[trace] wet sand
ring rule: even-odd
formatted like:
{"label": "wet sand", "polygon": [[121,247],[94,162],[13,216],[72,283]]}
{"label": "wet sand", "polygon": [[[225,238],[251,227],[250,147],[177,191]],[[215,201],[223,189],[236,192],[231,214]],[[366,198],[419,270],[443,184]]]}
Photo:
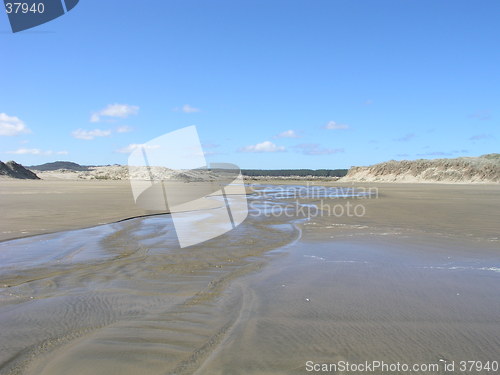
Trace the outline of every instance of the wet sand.
{"label": "wet sand", "polygon": [[[498,288],[500,277],[499,257],[491,255],[478,257],[462,255],[473,249],[456,242],[456,249],[439,239],[432,239],[427,245],[412,243],[411,239],[382,239],[374,236],[360,240],[335,240],[327,244],[304,240],[279,264],[272,264],[257,276],[251,276],[238,282],[247,302],[240,318],[217,351],[207,360],[196,374],[307,374],[307,363],[326,364],[379,362],[415,365],[430,364],[438,366],[438,371],[428,371],[440,374],[461,372],[444,372],[443,364],[471,360],[486,362],[497,360],[500,346],[500,292]],[[425,374],[427,371],[385,371],[374,369],[367,374]]]}
{"label": "wet sand", "polygon": [[[343,228],[339,225],[339,230],[346,231],[349,225],[369,226],[385,229],[390,232],[398,228],[406,230],[414,230],[419,233],[434,233],[452,237],[469,237],[486,240],[500,240],[500,233],[498,229],[500,221],[500,184],[407,184],[385,183],[361,183],[313,182],[309,186],[322,186],[338,188],[338,190],[354,188],[377,193],[378,199],[347,200],[325,201],[325,206],[345,205],[346,201],[350,200],[353,205],[363,204],[367,210],[363,217],[350,216],[330,217],[329,221],[333,224],[346,224]],[[320,200],[312,197],[300,201],[320,205]],[[290,184],[299,184],[299,182],[290,182]],[[276,182],[268,181],[267,184]]]}
{"label": "wet sand", "polygon": [[[275,207],[292,204],[296,199],[273,196],[249,198],[255,203],[247,220],[233,231],[207,242],[180,250],[168,215],[136,219],[89,229],[44,235],[0,243],[0,321],[2,325],[0,374],[306,374],[306,362],[322,363],[378,361],[416,363],[436,363],[465,360],[495,361],[500,347],[500,256],[498,236],[500,189],[494,185],[377,185],[379,198],[298,199],[304,207],[364,204],[367,213],[362,217],[337,217],[320,213],[308,219],[300,211],[291,217],[266,215]],[[97,207],[93,219],[101,217]]]}

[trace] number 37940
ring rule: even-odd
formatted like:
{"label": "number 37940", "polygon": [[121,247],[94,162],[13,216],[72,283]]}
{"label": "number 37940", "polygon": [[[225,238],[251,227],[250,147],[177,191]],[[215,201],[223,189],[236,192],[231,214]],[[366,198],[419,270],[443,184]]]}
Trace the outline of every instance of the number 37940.
{"label": "number 37940", "polygon": [[14,14],[21,13],[25,14],[30,13],[44,13],[45,9],[45,7],[44,3],[40,2],[41,3],[32,3],[32,4],[20,2],[14,2],[12,3],[8,2],[10,3],[5,3],[6,9],[7,14],[16,13]]}

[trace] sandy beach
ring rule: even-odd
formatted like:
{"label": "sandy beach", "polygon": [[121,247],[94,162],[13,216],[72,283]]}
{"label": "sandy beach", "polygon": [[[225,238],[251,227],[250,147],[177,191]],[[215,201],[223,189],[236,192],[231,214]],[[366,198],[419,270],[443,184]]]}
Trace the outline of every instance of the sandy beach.
{"label": "sandy beach", "polygon": [[[355,187],[377,191],[379,199],[369,199],[362,201],[367,209],[364,217],[349,217],[344,215],[335,219],[341,224],[373,225],[390,228],[399,227],[453,235],[487,238],[494,238],[498,236],[498,222],[500,222],[500,186],[496,184],[473,184],[469,185],[368,183],[360,184],[318,181],[310,184],[312,186],[338,187],[339,190]],[[21,180],[1,180],[0,185],[0,204],[3,212],[0,230],[0,240],[4,240],[65,230],[83,228],[149,214],[149,212],[135,205],[129,181],[102,181],[74,180],[43,181]],[[304,181],[264,181],[259,184],[290,185],[303,185]],[[314,196],[306,201],[314,203]]]}
{"label": "sandy beach", "polygon": [[[169,215],[143,217],[115,223],[111,222],[146,213],[134,207],[128,184],[118,181],[2,181],[0,187],[3,211],[0,250],[0,319],[2,326],[0,374],[266,374],[306,374],[314,364],[377,362],[439,365],[438,373],[444,373],[444,364],[458,363],[463,360],[496,361],[500,342],[500,259],[498,231],[500,200],[499,185],[374,184],[362,185],[315,182],[322,187],[261,184],[249,198],[250,210],[247,220],[234,230],[212,240],[180,250]],[[363,205],[364,215],[334,215],[349,206]],[[332,188],[345,196],[334,198],[328,195]],[[369,189],[370,195],[355,195]],[[419,368],[411,373],[429,373]]]}
{"label": "sandy beach", "polygon": [[30,235],[49,233],[57,231],[82,228],[117,221],[129,217],[142,215],[146,212],[135,206],[129,183],[128,181],[73,181],[17,180],[11,179],[0,181],[0,202],[3,214],[1,221],[0,240],[24,237]]}

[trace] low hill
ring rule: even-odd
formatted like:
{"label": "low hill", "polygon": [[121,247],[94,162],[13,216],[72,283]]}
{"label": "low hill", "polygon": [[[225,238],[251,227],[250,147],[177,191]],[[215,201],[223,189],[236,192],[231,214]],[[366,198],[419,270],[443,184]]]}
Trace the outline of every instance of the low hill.
{"label": "low hill", "polygon": [[365,167],[354,167],[350,168],[346,176],[341,179],[342,182],[408,182],[406,183],[419,182],[462,183],[500,183],[500,154],[489,154],[478,157],[464,157],[452,159],[438,159],[428,160],[424,159],[409,161],[405,160],[401,161],[389,161]]}
{"label": "low hill", "polygon": [[13,178],[20,179],[40,179],[36,174],[22,166],[22,165],[17,163],[13,161],[9,161],[5,163],[0,161],[0,176]]}
{"label": "low hill", "polygon": [[87,171],[89,167],[80,165],[76,163],[67,161],[58,161],[54,162],[38,165],[30,166],[27,167],[32,170],[43,171],[68,170],[75,171]]}

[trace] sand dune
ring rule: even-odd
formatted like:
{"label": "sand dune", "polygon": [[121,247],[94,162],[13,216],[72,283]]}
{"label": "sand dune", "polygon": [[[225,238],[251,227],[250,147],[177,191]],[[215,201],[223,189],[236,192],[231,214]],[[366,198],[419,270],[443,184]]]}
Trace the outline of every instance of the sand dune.
{"label": "sand dune", "polygon": [[451,159],[418,160],[408,161],[390,161],[381,163],[366,167],[352,167],[346,176],[340,180],[345,182],[356,181],[379,182],[400,182],[409,183],[428,182],[451,183],[500,183],[500,154],[488,154],[478,157],[466,157]]}

